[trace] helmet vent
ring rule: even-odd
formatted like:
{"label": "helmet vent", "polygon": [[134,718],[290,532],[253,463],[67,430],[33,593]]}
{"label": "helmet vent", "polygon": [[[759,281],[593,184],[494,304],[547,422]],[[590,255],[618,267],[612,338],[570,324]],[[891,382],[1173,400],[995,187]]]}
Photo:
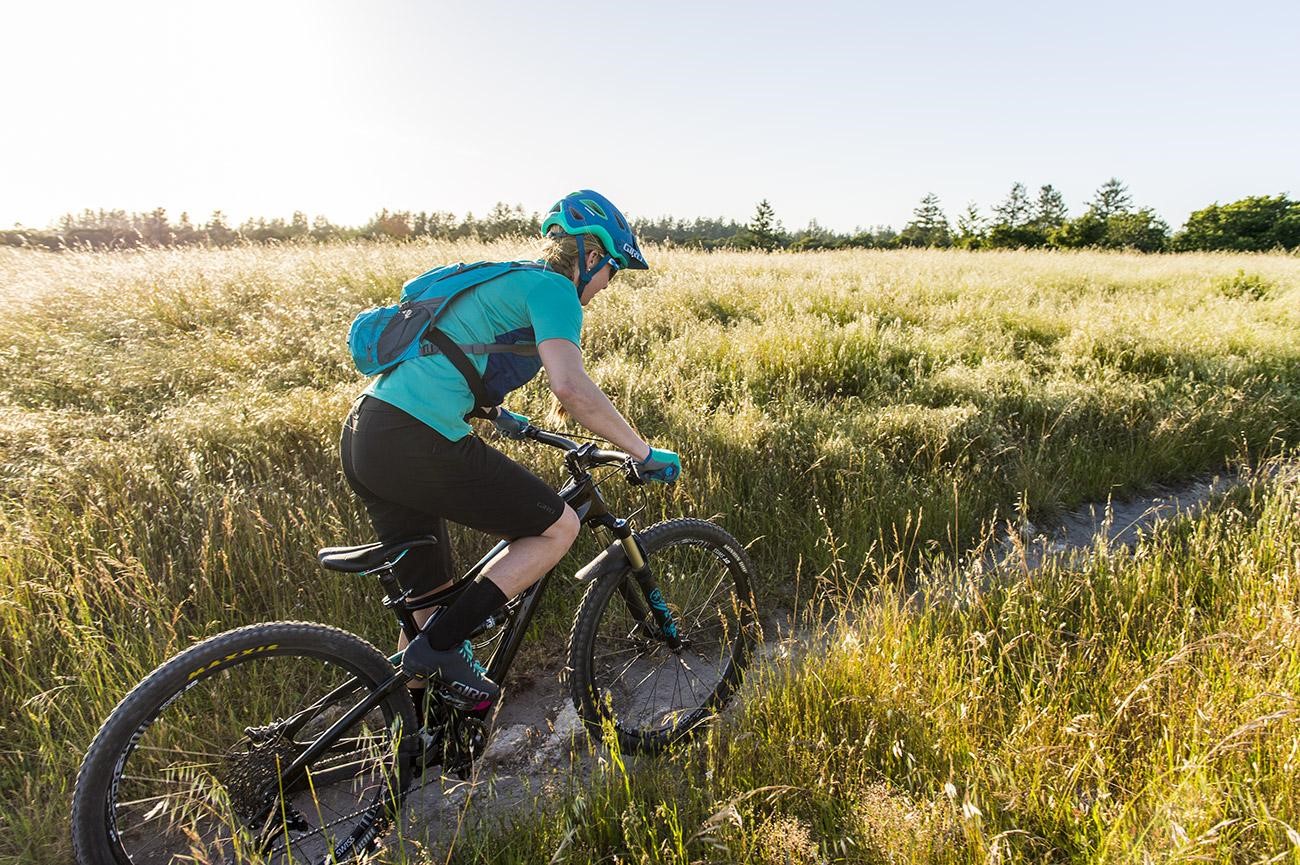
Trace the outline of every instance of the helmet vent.
{"label": "helmet vent", "polygon": [[588,210],[602,219],[607,219],[608,217],[605,211],[601,205],[595,201],[590,199],[582,199],[581,202]]}
{"label": "helmet vent", "polygon": [[584,221],[584,216],[575,208],[571,206],[568,209],[571,218],[576,221]]}

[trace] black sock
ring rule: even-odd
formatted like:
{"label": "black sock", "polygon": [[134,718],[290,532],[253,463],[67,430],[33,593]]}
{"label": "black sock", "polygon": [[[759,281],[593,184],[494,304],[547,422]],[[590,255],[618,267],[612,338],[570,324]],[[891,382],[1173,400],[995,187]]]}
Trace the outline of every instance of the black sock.
{"label": "black sock", "polygon": [[490,579],[481,578],[476,580],[461,593],[450,606],[425,626],[424,631],[432,648],[439,651],[447,650],[459,644],[493,612],[506,604],[508,599]]}

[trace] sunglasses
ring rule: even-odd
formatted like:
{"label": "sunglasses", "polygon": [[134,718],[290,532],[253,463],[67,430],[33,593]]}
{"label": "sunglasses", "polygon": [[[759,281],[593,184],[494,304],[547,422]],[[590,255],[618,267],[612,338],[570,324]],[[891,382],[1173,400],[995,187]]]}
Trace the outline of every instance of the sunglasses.
{"label": "sunglasses", "polygon": [[618,261],[611,257],[608,262],[610,269],[608,281],[612,281],[616,275],[622,268]]}

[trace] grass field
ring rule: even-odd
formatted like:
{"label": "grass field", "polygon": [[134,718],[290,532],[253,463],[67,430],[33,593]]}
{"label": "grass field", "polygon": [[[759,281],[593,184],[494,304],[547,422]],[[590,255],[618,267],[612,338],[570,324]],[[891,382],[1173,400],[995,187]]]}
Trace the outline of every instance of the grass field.
{"label": "grass field", "polygon": [[[655,271],[625,275],[588,310],[584,339],[590,372],[648,437],[683,454],[683,481],[645,494],[609,490],[645,524],[671,514],[713,515],[750,546],[768,602],[814,601],[844,618],[814,676],[794,659],[763,672],[736,724],[664,767],[639,767],[630,787],[616,778],[502,845],[518,861],[546,861],[565,836],[572,860],[676,861],[781,853],[762,839],[806,838],[808,855],[869,861],[987,861],[998,856],[1086,862],[1193,857],[1246,862],[1300,848],[1296,815],[1298,558],[1294,487],[1262,488],[1139,552],[1021,582],[969,588],[970,603],[933,609],[910,602],[900,584],[961,579],[937,562],[983,537],[994,519],[1033,517],[1237,462],[1255,465],[1300,443],[1300,258],[1277,256],[870,252],[764,256],[654,250]],[[339,623],[385,646],[391,629],[369,586],[321,575],[312,555],[319,545],[366,540],[370,532],[337,467],[337,426],[362,383],[348,364],[342,336],[357,309],[394,298],[404,280],[439,262],[516,256],[520,247],[430,244],[55,255],[0,249],[0,731],[1,855],[39,863],[66,861],[66,810],[75,768],[91,735],[122,694],[161,660],[196,639],[250,621],[289,617]],[[540,380],[510,404],[539,420],[553,408]],[[546,476],[559,477],[551,454],[508,447]],[[571,588],[541,623],[558,633]],[[567,570],[590,557],[594,543],[580,541]],[[673,789],[677,810],[656,808],[652,797]],[[554,654],[554,638],[539,641],[535,661]]]}
{"label": "grass field", "polygon": [[1131,552],[1103,553],[1073,567],[1051,566],[1028,581],[1011,572],[993,580],[945,564],[925,567],[904,580],[901,566],[872,568],[860,594],[835,605],[839,612],[812,653],[776,656],[748,684],[742,709],[700,744],[655,762],[606,761],[592,780],[573,785],[548,808],[493,836],[468,835],[459,861],[548,862],[556,849],[570,862],[945,863],[1293,862],[1300,858],[1300,639],[1300,477],[1293,468],[1280,484],[1250,484],[1201,518],[1170,525]]}

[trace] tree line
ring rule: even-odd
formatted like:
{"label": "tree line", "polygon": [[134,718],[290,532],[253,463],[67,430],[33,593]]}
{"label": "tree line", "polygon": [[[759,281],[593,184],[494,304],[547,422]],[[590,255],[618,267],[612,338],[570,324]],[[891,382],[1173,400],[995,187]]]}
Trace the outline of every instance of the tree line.
{"label": "tree line", "polygon": [[[1177,233],[1149,207],[1136,206],[1126,185],[1114,177],[1100,186],[1079,216],[1071,219],[1063,195],[1050,184],[1042,185],[1034,195],[1019,181],[986,215],[971,202],[952,224],[935,194],[926,194],[900,232],[884,224],[842,233],[826,229],[813,219],[804,229],[787,232],[767,199],[761,200],[748,223],[721,218],[682,219],[667,217],[632,221],[639,238],[647,242],[706,249],[809,250],[851,248],[955,247],[964,249],[1077,248],[1127,249],[1148,252],[1206,250],[1259,251],[1300,249],[1300,204],[1284,195],[1247,197],[1224,205],[1216,203],[1195,211]],[[542,216],[499,202],[485,216],[460,218],[448,211],[380,211],[361,227],[338,226],[322,216],[311,218],[299,210],[289,220],[254,218],[233,226],[222,211],[216,211],[203,223],[193,222],[185,212],[174,223],[162,207],[147,213],[98,210],[66,215],[52,228],[0,230],[0,244],[51,249],[121,249],[194,245],[224,246],[242,243],[303,243],[360,240],[401,241],[421,238],[490,240],[538,234]]]}
{"label": "tree line", "polygon": [[1081,248],[1123,249],[1147,252],[1182,251],[1249,251],[1300,250],[1300,201],[1291,200],[1285,195],[1248,197],[1226,204],[1213,203],[1192,213],[1177,233],[1151,208],[1136,206],[1125,183],[1113,177],[1098,188],[1080,216],[1071,219],[1063,195],[1050,184],[1041,185],[1034,195],[1020,182],[1014,183],[1005,199],[992,206],[987,216],[972,202],[951,224],[936,194],[927,194],[913,211],[912,219],[896,234],[887,228],[842,235],[819,228],[815,222],[801,232],[785,233],[767,201],[760,202],[740,241],[747,246],[771,250],[783,247],[796,250],[853,247],[893,248],[908,247],[950,247],[966,249]]}
{"label": "tree line", "polygon": [[222,211],[214,211],[205,223],[194,222],[186,212],[172,223],[163,207],[147,213],[128,213],[122,210],[90,210],[63,216],[54,227],[43,229],[17,228],[0,232],[0,243],[53,249],[121,249],[197,245],[226,246],[244,243],[268,244],[368,240],[399,241],[422,237],[445,239],[472,238],[486,240],[537,233],[540,228],[540,216],[524,212],[523,207],[499,203],[485,216],[477,219],[471,212],[461,219],[449,211],[381,211],[359,227],[338,226],[323,216],[311,217],[297,210],[289,220],[252,218],[233,226]]}

